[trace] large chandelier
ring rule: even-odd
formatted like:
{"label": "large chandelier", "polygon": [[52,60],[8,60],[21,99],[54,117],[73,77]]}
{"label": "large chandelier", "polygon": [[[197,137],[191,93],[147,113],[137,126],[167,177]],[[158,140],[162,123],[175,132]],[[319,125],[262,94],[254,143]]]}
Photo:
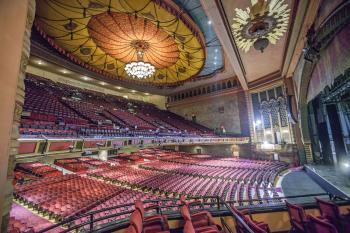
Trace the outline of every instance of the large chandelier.
{"label": "large chandelier", "polygon": [[288,4],[284,3],[284,0],[251,0],[252,6],[245,9],[245,10],[235,8],[236,16],[233,20],[235,22],[231,25],[237,46],[246,52],[248,52],[251,46],[262,52],[267,47],[269,43],[276,44],[277,40],[279,40],[287,30],[289,18],[290,9],[288,9]]}
{"label": "large chandelier", "polygon": [[144,62],[143,58],[145,50],[149,48],[149,44],[145,41],[140,40],[136,40],[131,42],[131,46],[136,50],[137,56],[137,61],[133,61],[126,64],[124,68],[128,76],[133,78],[144,79],[149,78],[153,76],[155,72],[155,68],[152,64],[145,62]]}

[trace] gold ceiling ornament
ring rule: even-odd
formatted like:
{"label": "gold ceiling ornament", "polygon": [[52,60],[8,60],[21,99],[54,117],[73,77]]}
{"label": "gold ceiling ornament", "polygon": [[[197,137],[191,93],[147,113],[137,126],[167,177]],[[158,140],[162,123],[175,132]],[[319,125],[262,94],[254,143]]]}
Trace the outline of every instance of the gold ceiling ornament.
{"label": "gold ceiling ornament", "polygon": [[267,47],[269,43],[274,44],[280,39],[287,30],[289,21],[290,10],[284,0],[251,0],[251,7],[247,7],[246,10],[235,8],[236,16],[233,20],[232,28],[235,41],[238,47],[245,52],[248,52],[251,46],[262,52]]}
{"label": "gold ceiling ornament", "polygon": [[[206,60],[205,43],[204,35],[189,15],[183,11],[171,0],[136,0],[130,1],[118,0],[37,0],[37,7],[35,25],[40,34],[56,49],[73,61],[86,68],[102,74],[106,77],[143,85],[166,86],[180,85],[193,78],[203,69]],[[131,69],[125,70],[126,64],[136,63],[147,66],[127,66]],[[137,47],[142,45],[142,59],[140,58]],[[137,71],[141,69],[147,73],[142,75]],[[180,72],[185,68],[187,72]],[[191,58],[186,56],[191,53]]]}

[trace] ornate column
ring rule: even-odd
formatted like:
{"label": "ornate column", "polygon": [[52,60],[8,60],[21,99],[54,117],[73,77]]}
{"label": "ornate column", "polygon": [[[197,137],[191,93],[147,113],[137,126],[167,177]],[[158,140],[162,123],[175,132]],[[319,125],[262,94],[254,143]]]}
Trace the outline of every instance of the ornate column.
{"label": "ornate column", "polygon": [[[6,0],[0,2],[0,15],[4,16],[1,21],[0,25],[2,29],[1,41],[0,46],[0,59],[2,71],[1,82],[5,84],[2,88],[7,90],[6,93],[0,93],[0,103],[1,111],[0,115],[2,132],[0,138],[2,141],[0,147],[2,154],[0,157],[1,171],[0,178],[0,192],[1,232],[6,232],[12,200],[12,188],[13,170],[15,163],[15,158],[18,148],[18,140],[19,135],[18,128],[20,121],[24,99],[24,82],[25,72],[30,52],[30,41],[31,29],[35,14],[35,0]],[[5,92],[3,89],[1,92]]]}

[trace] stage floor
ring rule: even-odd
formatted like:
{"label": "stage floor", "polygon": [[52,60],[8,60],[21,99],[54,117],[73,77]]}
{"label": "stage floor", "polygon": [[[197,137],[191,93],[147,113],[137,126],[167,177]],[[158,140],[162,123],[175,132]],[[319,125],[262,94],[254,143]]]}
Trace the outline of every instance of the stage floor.
{"label": "stage floor", "polygon": [[[312,179],[309,176],[304,170],[296,170],[290,172],[284,176],[281,184],[283,190],[284,196],[291,196],[306,195],[315,194],[326,193],[326,191]],[[308,203],[313,202],[315,201],[314,197],[300,197],[296,198],[288,198],[288,201],[294,203]],[[318,196],[321,198],[325,198],[325,196]]]}
{"label": "stage floor", "polygon": [[340,171],[337,167],[329,165],[306,165],[306,167],[310,168],[313,172],[322,177],[322,178],[330,183],[337,189],[343,193],[347,196],[350,197],[350,177],[341,172]]}

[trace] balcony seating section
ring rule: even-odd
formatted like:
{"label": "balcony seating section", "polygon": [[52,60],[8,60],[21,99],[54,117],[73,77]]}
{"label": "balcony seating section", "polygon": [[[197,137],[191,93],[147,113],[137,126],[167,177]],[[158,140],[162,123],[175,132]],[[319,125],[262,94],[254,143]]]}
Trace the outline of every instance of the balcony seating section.
{"label": "balcony seating section", "polygon": [[195,136],[215,136],[211,130],[167,111],[161,110],[151,104],[134,100],[128,100],[123,98],[90,91],[47,80],[33,75],[28,74],[25,80],[26,92],[24,107],[25,114],[23,115],[20,130],[21,135],[37,136],[41,134],[54,137],[101,136],[112,137],[117,136]]}
{"label": "balcony seating section", "polygon": [[130,128],[131,129],[151,130],[156,130],[156,127],[140,118],[135,114],[129,112],[129,111],[117,108],[114,108],[108,111],[115,116],[119,118],[127,124]]}
{"label": "balcony seating section", "polygon": [[26,90],[25,100],[23,108],[23,111],[30,112],[32,113],[29,119],[40,120],[54,122],[59,119],[76,120],[79,122],[84,122],[73,110],[65,106],[60,102],[58,94],[55,89],[53,89],[49,82],[43,80],[29,79],[25,79],[25,92]]}
{"label": "balcony seating section", "polygon": [[46,178],[36,182],[33,184],[31,183],[17,189],[15,189],[14,194],[15,198],[21,203],[30,207],[45,215],[56,220],[60,220],[83,213],[102,202],[107,200],[124,190],[119,187],[99,181],[75,175],[75,174],[68,175],[56,177],[46,180]]}
{"label": "balcony seating section", "polygon": [[80,100],[78,100],[80,101],[63,99],[62,102],[79,113],[82,116],[87,119],[92,123],[94,124],[105,123],[107,119],[102,113],[104,108],[100,108],[100,107],[88,102]]}

